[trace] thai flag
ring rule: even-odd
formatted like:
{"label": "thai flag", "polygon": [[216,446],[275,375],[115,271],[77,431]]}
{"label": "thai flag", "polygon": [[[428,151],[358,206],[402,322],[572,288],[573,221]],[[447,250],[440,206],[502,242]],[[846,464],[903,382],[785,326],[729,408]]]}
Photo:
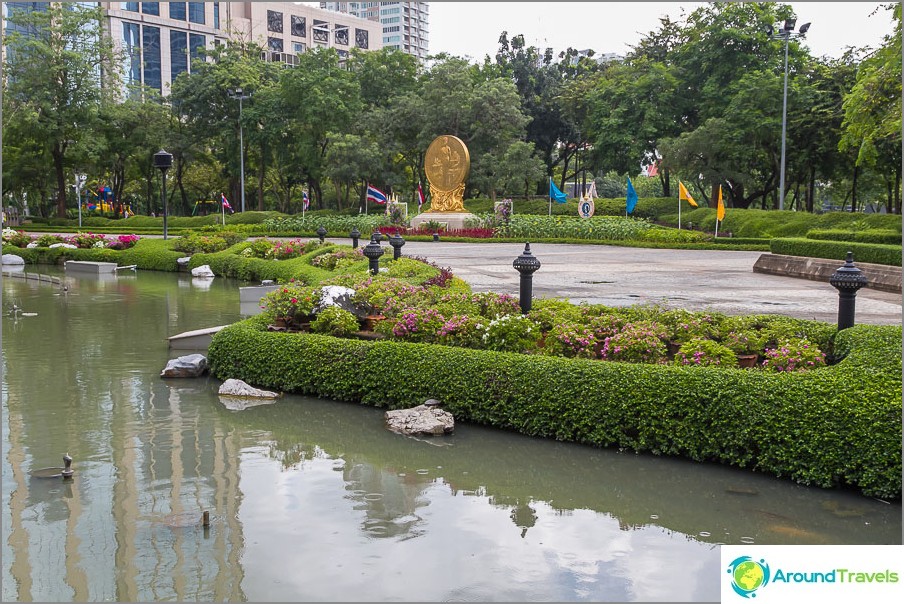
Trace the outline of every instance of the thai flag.
{"label": "thai flag", "polygon": [[303,191],[303,208],[305,211],[309,209],[310,205],[310,200],[307,191]]}
{"label": "thai flag", "polygon": [[366,197],[366,201],[382,205],[387,203],[387,198],[386,194],[371,185],[368,184],[367,188]]}
{"label": "thai flag", "polygon": [[421,186],[419,182],[417,187],[418,203],[418,207],[420,208],[425,202],[425,197]]}
{"label": "thai flag", "polygon": [[221,201],[223,208],[228,210],[232,213],[235,213],[234,212],[230,204],[225,196],[225,194],[221,193]]}

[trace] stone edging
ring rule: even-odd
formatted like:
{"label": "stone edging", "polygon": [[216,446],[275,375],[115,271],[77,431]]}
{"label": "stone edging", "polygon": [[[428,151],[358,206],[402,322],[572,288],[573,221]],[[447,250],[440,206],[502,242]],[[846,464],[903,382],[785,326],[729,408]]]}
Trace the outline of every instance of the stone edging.
{"label": "stone edging", "polygon": [[[844,261],[805,257],[771,254],[767,253],[760,256],[753,266],[753,272],[808,279],[827,283],[836,270],[843,265]],[[898,267],[867,263],[858,263],[855,258],[855,265],[863,271],[868,283],[867,287],[877,290],[895,293],[902,293],[902,269]]]}

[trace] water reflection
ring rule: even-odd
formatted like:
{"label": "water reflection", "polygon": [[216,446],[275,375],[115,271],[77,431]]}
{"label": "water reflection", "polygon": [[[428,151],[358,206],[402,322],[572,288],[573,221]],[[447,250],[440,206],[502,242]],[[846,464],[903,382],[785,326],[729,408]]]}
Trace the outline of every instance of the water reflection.
{"label": "water reflection", "polygon": [[[3,315],[3,599],[27,601],[290,600],[717,600],[719,543],[901,543],[901,508],[854,495],[806,488],[757,474],[679,460],[591,449],[464,424],[448,439],[413,439],[384,430],[381,410],[297,396],[258,406],[229,406],[217,393],[217,380],[161,380],[158,373],[174,354],[166,349],[166,338],[180,332],[229,323],[241,317],[236,284],[215,278],[208,289],[195,287],[194,280],[139,271],[113,280],[76,279],[66,295],[50,286],[3,279],[4,308],[11,299],[39,314],[33,318]],[[30,470],[56,464],[68,450],[77,476],[71,483],[30,478]],[[680,559],[682,576],[663,571]],[[212,515],[208,530],[199,523],[205,509]]]}

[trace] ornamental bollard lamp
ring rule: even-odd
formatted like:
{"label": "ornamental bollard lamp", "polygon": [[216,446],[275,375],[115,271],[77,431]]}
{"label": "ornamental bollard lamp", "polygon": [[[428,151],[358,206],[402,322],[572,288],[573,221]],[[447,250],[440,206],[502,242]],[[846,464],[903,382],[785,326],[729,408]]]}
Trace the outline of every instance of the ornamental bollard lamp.
{"label": "ornamental bollard lamp", "polygon": [[324,239],[327,233],[327,231],[322,225],[320,226],[319,226],[316,232],[321,244],[325,243],[324,242]]}
{"label": "ornamental bollard lamp", "polygon": [[434,242],[438,242],[440,239],[439,233],[438,232],[434,232],[432,235],[432,238]]}
{"label": "ornamental bollard lamp", "polygon": [[405,241],[397,231],[394,235],[389,238],[389,243],[393,250],[393,259],[398,260],[401,255],[401,248],[405,245]]}
{"label": "ornamental bollard lamp", "polygon": [[153,155],[153,166],[161,171],[162,177],[161,202],[163,210],[163,239],[166,240],[168,235],[167,226],[167,217],[168,213],[167,208],[166,185],[166,173],[172,165],[173,155],[162,149]]}
{"label": "ornamental bollard lamp", "polygon": [[532,274],[540,268],[541,264],[539,260],[531,254],[529,243],[526,243],[524,251],[521,255],[514,260],[513,266],[520,274],[520,299],[519,301],[522,314],[526,314],[531,311],[532,301]]}
{"label": "ornamental bollard lamp", "polygon": [[379,230],[377,230],[372,233],[372,239],[376,241],[378,244],[383,240],[384,236]]}
{"label": "ornamental bollard lamp", "polygon": [[361,234],[357,227],[354,227],[352,231],[348,234],[352,240],[353,249],[357,249],[359,244],[359,238]]}
{"label": "ornamental bollard lamp", "polygon": [[379,270],[379,258],[383,255],[384,250],[376,240],[376,233],[372,234],[370,243],[363,248],[363,253],[369,260],[369,269],[372,275],[377,275]]}
{"label": "ornamental bollard lamp", "polygon": [[855,314],[855,299],[858,289],[867,286],[867,279],[860,269],[853,264],[853,252],[849,251],[844,265],[838,268],[829,280],[830,284],[839,291],[839,304],[837,328],[839,331],[853,326]]}

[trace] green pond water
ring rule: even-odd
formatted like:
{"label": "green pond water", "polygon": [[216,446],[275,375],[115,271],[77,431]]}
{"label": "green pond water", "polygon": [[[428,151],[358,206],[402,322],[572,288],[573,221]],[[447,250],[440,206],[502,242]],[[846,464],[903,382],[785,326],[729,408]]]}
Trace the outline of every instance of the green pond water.
{"label": "green pond water", "polygon": [[[452,437],[416,439],[387,432],[380,409],[291,395],[270,404],[231,411],[217,395],[218,379],[160,379],[166,360],[187,353],[168,350],[167,337],[181,332],[231,323],[242,318],[236,282],[143,271],[77,278],[50,267],[28,269],[62,277],[68,288],[4,276],[2,284],[2,597],[4,601],[614,601],[714,601],[719,599],[719,544],[901,544],[901,506],[850,493],[810,488],[745,470],[548,441],[459,422]],[[33,470],[61,465],[67,451],[74,459],[72,480],[34,478]],[[203,511],[210,512],[209,528],[200,524]]]}

